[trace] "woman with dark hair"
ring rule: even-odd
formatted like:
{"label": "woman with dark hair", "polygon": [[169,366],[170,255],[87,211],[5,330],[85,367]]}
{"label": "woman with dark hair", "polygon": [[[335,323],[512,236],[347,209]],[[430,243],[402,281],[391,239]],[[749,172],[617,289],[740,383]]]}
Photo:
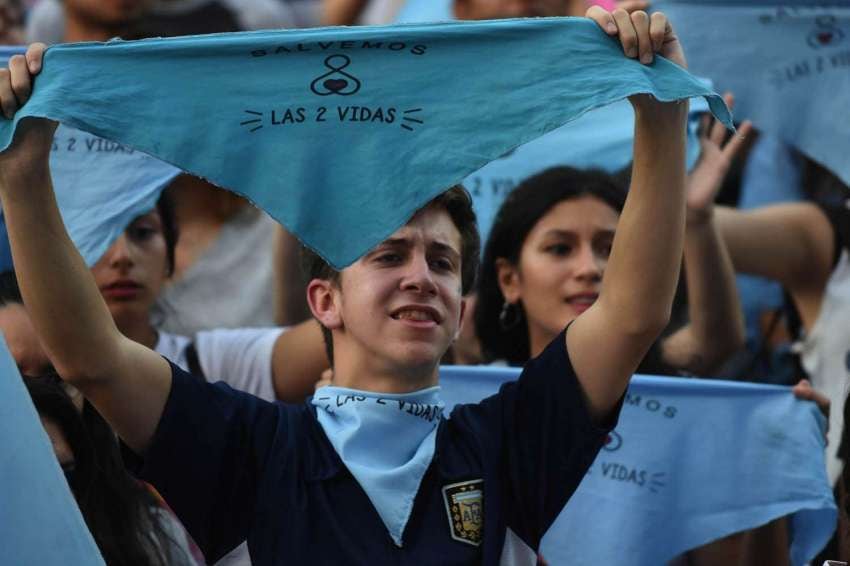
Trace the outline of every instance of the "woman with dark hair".
{"label": "woman with dark hair", "polygon": [[[602,171],[555,167],[525,180],[505,200],[496,217],[484,253],[480,275],[475,323],[485,359],[519,366],[539,353],[560,329],[589,308],[597,298],[626,194],[623,181]],[[720,186],[744,136],[738,136],[723,146],[724,133],[717,126],[701,136],[703,151],[699,162],[688,178],[689,212],[685,246],[686,277],[690,323],[654,343],[637,372],[656,374],[709,374],[744,343],[743,326],[731,263],[713,225],[692,215],[692,197],[702,185]],[[744,124],[740,132],[747,133],[750,125]]]}
{"label": "woman with dark hair", "polygon": [[160,504],[148,487],[131,477],[124,469],[117,440],[110,427],[87,401],[83,401],[81,410],[76,406],[55,374],[39,377],[25,377],[24,381],[43,424],[78,505],[107,565],[112,566],[164,566],[201,564],[199,558],[194,557],[182,528],[172,514]]}
{"label": "woman with dark hair", "polygon": [[312,393],[313,385],[327,365],[318,326],[313,320],[290,328],[243,328],[206,330],[189,337],[165,332],[157,328],[155,308],[157,300],[174,270],[176,245],[179,235],[173,205],[164,191],[154,210],[135,218],[92,268],[94,279],[118,327],[124,335],[155,350],[182,367],[207,380],[222,380],[234,387],[268,400],[278,399],[297,402]]}
{"label": "woman with dark hair", "polygon": [[[485,360],[519,366],[538,354],[553,334],[589,308],[596,300],[626,195],[623,181],[602,171],[560,167],[549,169],[524,181],[506,198],[497,215],[486,244],[480,273],[475,323]],[[700,160],[687,179],[687,224],[684,250],[690,322],[656,340],[643,359],[636,373],[671,375],[682,374],[707,375],[743,344],[743,322],[735,288],[733,265],[710,211],[713,200],[750,125],[746,123],[739,128],[740,135],[723,145],[725,134],[720,127],[704,128]],[[739,533],[691,551],[677,563],[695,565],[725,563],[759,554],[768,563],[783,563],[787,558],[787,541],[782,518],[758,530]],[[827,415],[829,402],[805,380],[793,389],[798,398],[815,401]]]}

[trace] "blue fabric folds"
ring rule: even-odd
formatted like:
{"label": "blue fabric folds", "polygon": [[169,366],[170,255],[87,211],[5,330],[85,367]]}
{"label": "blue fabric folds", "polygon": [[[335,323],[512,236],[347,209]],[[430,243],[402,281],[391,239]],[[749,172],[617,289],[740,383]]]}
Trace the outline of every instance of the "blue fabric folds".
{"label": "blue fabric folds", "polygon": [[[66,126],[60,126],[56,132],[50,158],[51,175],[58,204],[69,235],[88,265],[94,265],[134,218],[153,209],[161,192],[181,171],[144,153],[115,142]],[[0,271],[13,269],[11,254],[4,220],[0,212]]]}
{"label": "blue fabric folds", "polygon": [[643,91],[666,101],[705,95],[713,112],[730,125],[730,115],[720,98],[678,66],[659,58],[650,68],[624,57],[619,44],[590,21],[578,17],[485,22],[264,32],[136,41],[61,45],[49,49],[32,98],[11,122],[0,122],[0,147],[7,147],[17,123],[28,115],[48,117],[149,154],[248,197],[337,267],[348,265],[394,231],[430,199],[496,157],[589,111]]}
{"label": "blue fabric folds", "polygon": [[0,336],[0,447],[0,559],[1,564],[16,565],[63,566],[70,564],[85,566],[103,566],[104,562],[81,514],[57,461],[55,454],[4,340]]}
{"label": "blue fabric folds", "polygon": [[[407,394],[385,394],[326,385],[316,392],[311,403],[316,406],[317,419],[340,458],[366,493],[387,528],[390,535],[397,546],[401,547],[403,532],[410,516],[421,481],[434,456],[437,427],[443,414],[443,405],[439,395],[440,387],[433,387]],[[388,438],[387,430],[394,431]]]}
{"label": "blue fabric folds", "polygon": [[[613,174],[628,166],[633,158],[634,126],[634,112],[630,103],[624,100],[591,111],[572,121],[540,137],[509,152],[468,176],[463,183],[471,194],[482,239],[486,240],[498,210],[507,195],[520,183],[527,178],[554,166],[569,166],[581,169],[598,168]],[[696,164],[700,151],[697,129],[699,121],[708,108],[703,99],[691,101],[688,133],[687,164],[689,170]]]}
{"label": "blue fabric folds", "polygon": [[[665,12],[674,24],[685,47],[690,69],[697,74],[711,78],[719,89],[733,91],[736,101],[736,115],[751,119],[757,128],[794,146],[838,175],[846,184],[850,184],[850,161],[845,157],[850,124],[847,118],[850,107],[850,9],[847,3],[810,0],[657,0],[652,6]],[[705,21],[723,21],[722,25],[706,25]]]}
{"label": "blue fabric folds", "polygon": [[[631,566],[658,566],[685,551],[734,532],[750,529],[785,515],[790,515],[792,565],[803,565],[822,549],[835,527],[837,514],[824,463],[824,418],[813,403],[797,401],[787,387],[704,380],[634,376],[627,394],[618,425],[570,501],[542,540],[541,552],[549,564],[618,564],[626,557]],[[495,392],[501,383],[518,377],[517,369],[445,366],[440,369],[441,392],[448,412],[455,403],[477,401]]]}

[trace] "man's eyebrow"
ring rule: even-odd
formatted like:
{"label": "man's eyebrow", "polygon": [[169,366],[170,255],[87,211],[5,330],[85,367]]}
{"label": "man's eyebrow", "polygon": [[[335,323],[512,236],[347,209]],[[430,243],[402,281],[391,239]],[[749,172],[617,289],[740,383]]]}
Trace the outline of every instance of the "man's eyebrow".
{"label": "man's eyebrow", "polygon": [[453,246],[447,243],[442,242],[438,241],[433,241],[429,246],[437,251],[445,253],[447,252],[453,254],[451,255],[460,256],[460,252]]}
{"label": "man's eyebrow", "polygon": [[400,237],[402,238],[389,238],[383,241],[375,247],[373,251],[379,250],[383,248],[392,247],[403,247],[410,246],[411,244],[410,240],[407,238]]}

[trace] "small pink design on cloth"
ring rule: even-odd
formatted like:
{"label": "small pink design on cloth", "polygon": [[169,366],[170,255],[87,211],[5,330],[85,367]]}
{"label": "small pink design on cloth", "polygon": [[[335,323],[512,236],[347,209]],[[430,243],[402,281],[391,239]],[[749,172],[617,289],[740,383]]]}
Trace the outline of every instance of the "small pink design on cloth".
{"label": "small pink design on cloth", "polygon": [[593,5],[598,5],[609,11],[614,9],[616,6],[615,0],[589,0],[588,4]]}

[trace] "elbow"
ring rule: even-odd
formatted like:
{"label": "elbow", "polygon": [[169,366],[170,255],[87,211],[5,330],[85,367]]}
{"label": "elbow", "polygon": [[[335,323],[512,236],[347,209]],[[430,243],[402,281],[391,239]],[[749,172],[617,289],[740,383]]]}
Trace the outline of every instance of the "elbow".
{"label": "elbow", "polygon": [[716,371],[734,355],[742,350],[745,346],[746,337],[743,323],[732,326],[713,333],[712,338],[706,340],[706,345],[705,352],[703,356],[704,364],[703,372],[708,373]]}
{"label": "elbow", "polygon": [[742,325],[720,329],[699,342],[686,365],[685,369],[695,375],[702,376],[710,376],[716,372],[734,355],[745,347],[745,333]]}

